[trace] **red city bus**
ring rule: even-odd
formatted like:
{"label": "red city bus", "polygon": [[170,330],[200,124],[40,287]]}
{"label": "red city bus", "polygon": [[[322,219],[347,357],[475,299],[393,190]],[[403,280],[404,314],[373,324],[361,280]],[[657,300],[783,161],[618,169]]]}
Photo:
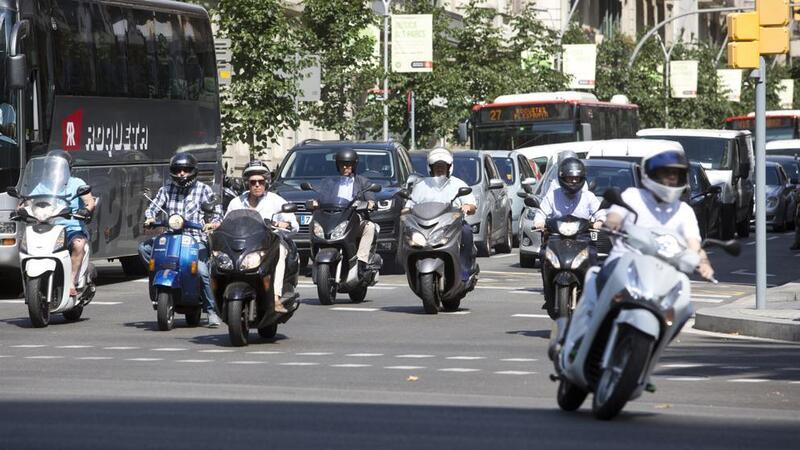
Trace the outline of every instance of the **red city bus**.
{"label": "red city bus", "polygon": [[[800,110],[775,110],[766,112],[766,142],[777,140],[781,140],[796,139],[800,138]],[[725,128],[733,130],[749,130],[754,133],[755,129],[755,122],[754,113],[750,112],[747,116],[736,116],[726,118]]]}

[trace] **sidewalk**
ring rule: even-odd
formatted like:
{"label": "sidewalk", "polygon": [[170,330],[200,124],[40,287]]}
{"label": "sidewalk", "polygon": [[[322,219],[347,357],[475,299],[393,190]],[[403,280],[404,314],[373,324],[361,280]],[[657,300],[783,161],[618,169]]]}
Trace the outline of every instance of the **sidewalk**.
{"label": "sidewalk", "polygon": [[800,280],[777,287],[767,289],[767,308],[763,310],[755,310],[755,295],[750,295],[721,306],[699,309],[696,313],[694,328],[701,330],[781,340],[800,342]]}

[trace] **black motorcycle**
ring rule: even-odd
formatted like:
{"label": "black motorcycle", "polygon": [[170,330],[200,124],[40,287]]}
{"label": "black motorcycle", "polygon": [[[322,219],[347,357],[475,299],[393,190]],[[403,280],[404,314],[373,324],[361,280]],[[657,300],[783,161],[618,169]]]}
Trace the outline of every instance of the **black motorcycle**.
{"label": "black motorcycle", "polygon": [[306,209],[314,212],[310,223],[311,239],[311,251],[313,259],[312,278],[317,288],[320,304],[331,305],[335,300],[337,292],[348,294],[352,302],[359,303],[365,299],[368,287],[377,283],[382,260],[376,251],[378,229],[370,254],[370,261],[365,272],[359,276],[357,253],[361,232],[360,225],[361,217],[368,218],[368,202],[356,200],[365,192],[380,192],[381,185],[373,183],[362,191],[355,194],[352,201],[346,201],[338,197],[336,192],[317,192],[309,183],[302,183],[301,189],[319,193],[319,199],[306,201]]}
{"label": "black motorcycle", "polygon": [[[219,228],[210,236],[210,246],[212,254],[211,281],[217,307],[227,325],[231,342],[235,346],[246,346],[248,342],[250,327],[256,327],[261,337],[269,339],[276,335],[278,324],[288,322],[298,307],[296,288],[299,274],[298,253],[292,242],[284,238],[273,228],[270,220],[264,220],[257,212],[247,209],[233,211],[226,216]],[[279,260],[279,246],[283,239],[290,247],[284,280],[275,280],[274,273]],[[288,313],[275,313],[274,294],[274,283],[283,283],[283,293],[282,302]],[[281,210],[285,213],[292,213],[297,206],[287,203]]]}

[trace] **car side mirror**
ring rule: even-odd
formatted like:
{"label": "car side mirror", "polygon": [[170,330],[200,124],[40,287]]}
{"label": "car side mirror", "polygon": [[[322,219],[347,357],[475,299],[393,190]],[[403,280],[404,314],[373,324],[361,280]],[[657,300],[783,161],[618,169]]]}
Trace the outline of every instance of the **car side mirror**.
{"label": "car side mirror", "polygon": [[524,201],[525,205],[531,208],[536,208],[537,210],[540,206],[540,202],[536,199],[533,197],[526,197]]}
{"label": "car side mirror", "polygon": [[93,191],[92,190],[91,186],[87,185],[81,185],[76,191],[76,196],[79,197],[89,194]]}
{"label": "car side mirror", "polygon": [[297,208],[297,205],[292,203],[287,203],[282,205],[281,210],[284,213],[292,213],[296,212]]}
{"label": "car side mirror", "polygon": [[528,192],[523,189],[521,189],[517,192],[517,196],[524,199],[528,197]]}
{"label": "car side mirror", "polygon": [[722,187],[718,185],[713,185],[708,189],[708,193],[713,194],[720,194],[722,191]]}
{"label": "car side mirror", "polygon": [[472,192],[472,188],[468,187],[460,187],[457,193],[457,197],[460,197],[470,195]]}
{"label": "car side mirror", "polygon": [[537,182],[536,178],[532,177],[528,177],[528,178],[523,179],[520,184],[523,186],[532,186],[536,184]]}
{"label": "car side mirror", "polygon": [[401,189],[395,194],[398,196],[406,200],[410,199],[411,195],[410,194],[407,190],[403,189]]}
{"label": "car side mirror", "polygon": [[595,180],[591,180],[588,185],[588,189],[593,192],[594,192],[597,186],[597,181]]}
{"label": "car side mirror", "polygon": [[504,186],[504,182],[500,179],[494,178],[489,181],[489,189],[502,189]]}
{"label": "car side mirror", "polygon": [[300,186],[301,190],[306,191],[312,191],[314,190],[312,185],[311,184],[307,182],[303,182]]}
{"label": "car side mirror", "polygon": [[305,207],[307,211],[314,211],[319,207],[319,203],[318,201],[314,199],[310,199],[305,202]]}
{"label": "car side mirror", "polygon": [[19,194],[17,188],[14,186],[8,186],[6,190],[6,192],[10,197],[15,198],[19,198]]}
{"label": "car side mirror", "polygon": [[382,190],[382,186],[381,185],[376,183],[373,183],[368,186],[367,191],[375,193],[379,192]]}
{"label": "car side mirror", "polygon": [[27,80],[27,62],[25,53],[13,56],[9,56],[7,59],[7,71],[6,69],[7,84],[10,89],[16,90],[20,90],[25,88]]}

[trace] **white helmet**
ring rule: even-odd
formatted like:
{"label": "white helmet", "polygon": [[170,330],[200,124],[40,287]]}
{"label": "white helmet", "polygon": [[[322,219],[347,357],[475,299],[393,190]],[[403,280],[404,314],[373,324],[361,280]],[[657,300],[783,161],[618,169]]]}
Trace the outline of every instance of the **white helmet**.
{"label": "white helmet", "polygon": [[[687,179],[689,165],[684,152],[681,150],[670,149],[655,152],[643,158],[641,163],[642,181],[643,186],[655,195],[658,201],[668,203],[672,203],[680,198],[687,186]],[[664,168],[675,168],[680,170],[679,180],[676,186],[665,186],[656,176],[656,171]]]}
{"label": "white helmet", "polygon": [[428,153],[427,163],[432,175],[432,171],[431,167],[438,162],[442,162],[446,163],[449,167],[449,172],[452,172],[453,158],[452,154],[445,148],[441,147],[437,147],[432,150]]}

